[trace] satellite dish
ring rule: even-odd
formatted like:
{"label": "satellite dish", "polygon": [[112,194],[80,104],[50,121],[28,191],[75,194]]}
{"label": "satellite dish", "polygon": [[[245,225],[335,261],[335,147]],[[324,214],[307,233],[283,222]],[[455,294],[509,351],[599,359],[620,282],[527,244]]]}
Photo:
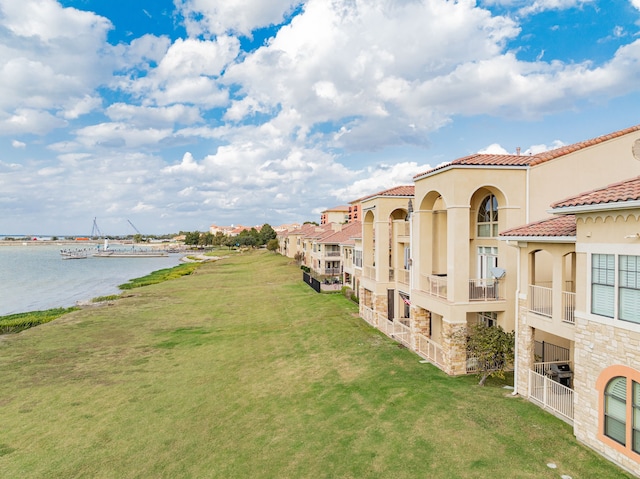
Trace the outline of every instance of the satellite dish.
{"label": "satellite dish", "polygon": [[505,269],[496,267],[495,268],[491,268],[490,271],[491,275],[496,279],[502,279],[504,276],[506,272]]}

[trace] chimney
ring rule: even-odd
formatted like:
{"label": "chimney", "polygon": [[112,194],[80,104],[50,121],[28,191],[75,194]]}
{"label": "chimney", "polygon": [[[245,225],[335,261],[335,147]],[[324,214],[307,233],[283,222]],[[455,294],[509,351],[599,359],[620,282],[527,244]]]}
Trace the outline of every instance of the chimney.
{"label": "chimney", "polygon": [[521,155],[521,147],[517,147],[516,150],[516,155],[519,156]]}

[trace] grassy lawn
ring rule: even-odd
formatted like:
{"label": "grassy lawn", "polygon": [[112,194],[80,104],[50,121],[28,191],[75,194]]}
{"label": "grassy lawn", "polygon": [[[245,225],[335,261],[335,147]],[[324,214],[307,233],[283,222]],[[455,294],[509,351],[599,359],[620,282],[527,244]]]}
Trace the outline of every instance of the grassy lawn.
{"label": "grassy lawn", "polygon": [[[495,381],[480,389],[474,377],[451,378],[357,319],[357,307],[340,295],[318,295],[301,281],[301,271],[280,256],[261,251],[202,265],[192,275],[126,292],[114,305],[72,312],[52,322],[0,339],[0,478],[524,478],[624,478],[629,476],[575,441],[569,426],[524,400],[513,397]],[[552,461],[558,469],[546,467]]]}

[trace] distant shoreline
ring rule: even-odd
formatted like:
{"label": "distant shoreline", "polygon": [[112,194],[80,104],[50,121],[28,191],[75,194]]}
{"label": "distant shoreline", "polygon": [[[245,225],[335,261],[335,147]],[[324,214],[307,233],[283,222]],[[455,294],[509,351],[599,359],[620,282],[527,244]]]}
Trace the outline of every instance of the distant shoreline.
{"label": "distant shoreline", "polygon": [[13,240],[0,240],[0,246],[20,246],[61,245],[68,245],[72,244],[77,246],[102,244],[103,242],[99,240],[76,241],[74,240],[38,240],[18,239]]}

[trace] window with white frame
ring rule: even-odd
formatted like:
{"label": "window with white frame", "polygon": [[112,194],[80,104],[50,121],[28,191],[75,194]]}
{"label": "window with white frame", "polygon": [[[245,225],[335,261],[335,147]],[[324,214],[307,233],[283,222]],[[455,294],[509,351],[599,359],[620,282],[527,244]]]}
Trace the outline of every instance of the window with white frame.
{"label": "window with white frame", "polygon": [[621,320],[640,323],[640,256],[633,256],[621,255],[619,258],[619,289],[618,318]]}
{"label": "window with white frame", "polygon": [[498,205],[497,198],[493,195],[489,195],[484,198],[479,207],[477,219],[477,233],[478,237],[498,237]]}
{"label": "window with white frame", "polygon": [[591,266],[591,312],[597,315],[614,318],[615,286],[615,256],[611,254],[593,254]]}
{"label": "window with white frame", "polygon": [[362,267],[362,257],[363,253],[362,250],[354,250],[354,259],[353,259],[355,267]]}
{"label": "window with white frame", "polygon": [[640,324],[640,256],[605,254],[591,254],[591,313],[597,315]]}
{"label": "window with white frame", "polygon": [[496,268],[498,265],[498,247],[488,247],[482,246],[478,248],[478,279],[487,279],[491,278],[490,272],[492,268]]}

